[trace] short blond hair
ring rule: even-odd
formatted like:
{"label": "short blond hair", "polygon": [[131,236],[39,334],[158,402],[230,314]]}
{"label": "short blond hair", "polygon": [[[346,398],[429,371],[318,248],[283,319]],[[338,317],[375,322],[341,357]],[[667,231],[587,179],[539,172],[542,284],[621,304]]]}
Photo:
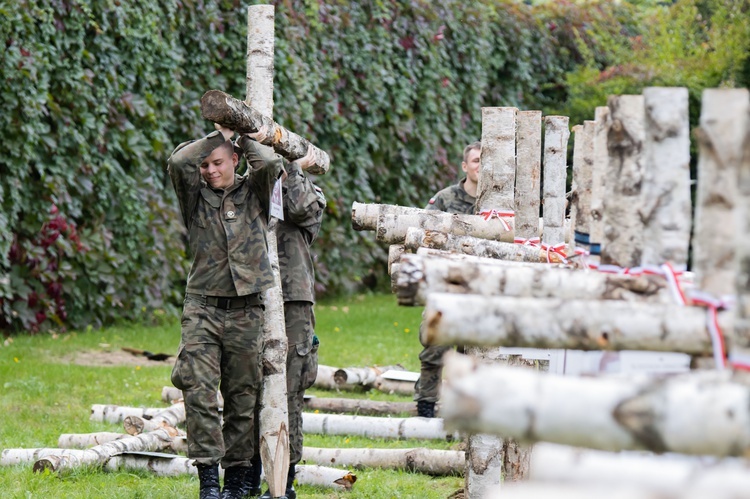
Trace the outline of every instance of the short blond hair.
{"label": "short blond hair", "polygon": [[470,151],[475,150],[481,150],[481,143],[480,141],[476,141],[466,146],[463,151],[463,160],[464,164],[467,161]]}

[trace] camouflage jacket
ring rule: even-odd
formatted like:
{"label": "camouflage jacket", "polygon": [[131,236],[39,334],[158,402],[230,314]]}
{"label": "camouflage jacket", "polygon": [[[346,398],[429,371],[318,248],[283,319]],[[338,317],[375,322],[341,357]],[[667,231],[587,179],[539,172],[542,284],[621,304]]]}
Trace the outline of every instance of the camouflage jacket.
{"label": "camouflage jacket", "polygon": [[282,159],[269,148],[243,135],[239,141],[248,163],[248,176],[235,175],[235,184],[226,190],[216,190],[209,187],[200,175],[199,165],[225,138],[218,132],[213,132],[204,138],[180,144],[169,158],[168,169],[178,200],[181,214],[188,231],[189,247],[193,258],[187,281],[187,292],[212,296],[240,296],[259,292],[273,286],[273,276],[268,257],[266,235],[268,206],[271,189],[282,168]]}
{"label": "camouflage jacket", "polygon": [[301,170],[294,162],[287,166],[288,176],[283,185],[284,221],[279,221],[277,228],[277,241],[281,281],[284,301],[305,301],[315,303],[314,286],[314,268],[309,248],[318,235],[326,202],[322,193]]}
{"label": "camouflage jacket", "polygon": [[458,184],[450,186],[440,191],[431,198],[425,209],[430,210],[438,210],[450,213],[469,214],[474,214],[474,206],[476,198],[468,194],[465,190],[463,185],[467,179],[463,178]]}

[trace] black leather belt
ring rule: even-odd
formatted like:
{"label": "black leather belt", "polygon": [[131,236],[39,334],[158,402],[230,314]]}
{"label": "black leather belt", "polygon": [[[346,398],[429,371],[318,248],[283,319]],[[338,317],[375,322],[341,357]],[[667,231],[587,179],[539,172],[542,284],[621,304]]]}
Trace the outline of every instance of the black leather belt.
{"label": "black leather belt", "polygon": [[207,296],[194,294],[190,294],[190,296],[199,300],[203,301],[206,305],[225,310],[235,309],[239,309],[243,308],[247,305],[262,305],[261,293],[255,293],[255,294],[233,297],[227,297]]}

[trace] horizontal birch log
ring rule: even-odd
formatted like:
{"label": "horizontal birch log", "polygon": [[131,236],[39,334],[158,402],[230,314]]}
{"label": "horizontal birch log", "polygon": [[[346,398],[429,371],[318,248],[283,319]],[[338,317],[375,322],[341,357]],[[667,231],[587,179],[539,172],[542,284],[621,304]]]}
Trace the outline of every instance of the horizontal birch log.
{"label": "horizontal birch log", "polygon": [[376,366],[360,367],[353,367],[341,368],[335,371],[334,376],[334,380],[339,387],[349,385],[356,385],[369,387],[374,385],[380,375],[387,371],[392,370],[404,371],[405,369],[399,365],[380,367]]}
{"label": "horizontal birch log", "polygon": [[111,457],[129,452],[157,452],[170,448],[172,441],[172,437],[164,428],[152,432],[111,441],[79,452],[78,454],[64,453],[57,455],[49,455],[39,458],[35,463],[33,468],[36,473],[46,470],[57,472],[74,469],[85,465],[98,466],[104,465]]}
{"label": "horizontal birch log", "polygon": [[388,264],[388,274],[390,275],[392,272],[392,265],[399,263],[401,255],[406,251],[405,247],[401,244],[396,245],[389,245]]}
{"label": "horizontal birch log", "polygon": [[302,457],[304,461],[323,465],[342,466],[359,469],[364,468],[395,469],[421,473],[436,476],[462,475],[465,462],[465,456],[463,451],[440,450],[423,448],[389,449],[357,448],[336,449],[332,448],[318,448],[304,447]]}
{"label": "horizontal birch log", "polygon": [[552,263],[561,263],[562,259],[555,253],[549,253],[542,249],[528,245],[509,243],[467,236],[462,236],[440,231],[412,227],[407,230],[403,243],[408,250],[415,251],[421,247],[430,248],[488,258],[521,262],[540,263],[548,262],[548,257]]}
{"label": "horizontal birch log", "polygon": [[[470,262],[481,265],[493,265],[502,267],[515,266],[528,266],[532,267],[539,266],[559,268],[571,268],[563,264],[551,264],[544,262],[528,262],[498,259],[461,253],[454,253],[449,251],[424,247],[419,247],[415,253],[409,253],[424,257],[445,259],[457,262]],[[422,229],[416,229],[418,232]]]}
{"label": "horizontal birch log", "polygon": [[306,169],[311,174],[324,174],[328,171],[330,164],[330,158],[326,152],[318,148],[302,137],[281,126],[269,117],[263,115],[244,102],[218,90],[210,90],[201,97],[201,113],[204,118],[242,134],[247,133],[254,133],[265,127],[267,138],[261,143],[273,147],[275,151],[290,162],[303,157],[312,149],[313,153],[313,164]]}
{"label": "horizontal birch log", "polygon": [[409,438],[438,440],[455,439],[457,435],[446,432],[443,426],[443,420],[439,418],[384,418],[361,416],[335,415],[329,415],[309,413],[303,413],[303,433],[309,434],[361,436],[375,438],[384,438],[405,439]]}
{"label": "horizontal birch log", "polygon": [[586,485],[596,485],[616,487],[634,485],[658,492],[675,494],[688,489],[696,489],[726,493],[750,490],[750,463],[743,459],[726,458],[721,460],[675,455],[662,456],[639,452],[622,452],[616,453],[577,448],[547,443],[535,444],[531,459],[530,480],[539,482],[568,483]]}
{"label": "horizontal birch log", "polygon": [[517,266],[505,266],[472,262],[463,262],[442,258],[405,254],[402,258],[396,285],[396,293],[400,306],[424,305],[429,294],[434,293],[476,294],[485,296],[500,295],[506,297],[549,297],[573,299],[613,299],[635,301],[657,301],[668,303],[673,299],[668,290],[666,280],[659,277],[617,275],[597,272],[587,272],[541,265]]}
{"label": "horizontal birch log", "polygon": [[178,425],[184,423],[186,419],[186,414],[184,402],[178,402],[158,413],[149,419],[137,416],[128,416],[124,419],[123,423],[125,431],[131,435],[137,435],[141,433],[153,431],[162,428],[166,428],[174,436],[180,433],[175,429]]}
{"label": "horizontal birch log", "polygon": [[181,390],[173,386],[163,386],[161,394],[161,399],[165,402],[170,404],[183,401],[183,395]]}
{"label": "horizontal birch log", "polygon": [[311,397],[304,400],[304,408],[311,411],[318,411],[330,413],[350,413],[362,415],[390,415],[407,414],[411,416],[417,416],[416,402],[400,402],[378,401],[366,399],[333,398],[315,397]]}
{"label": "horizontal birch log", "polygon": [[334,374],[337,370],[336,367],[327,366],[323,365],[319,365],[318,367],[316,379],[313,386],[317,388],[332,390],[336,390],[339,388],[334,379]]}
{"label": "horizontal birch log", "polygon": [[672,452],[696,455],[734,456],[750,455],[750,386],[747,373],[727,371],[701,371],[665,377],[640,376],[597,378],[579,378],[540,373],[527,369],[481,365],[471,358],[450,351],[444,356],[446,381],[443,386],[441,413],[449,427],[467,431],[491,433],[529,442],[543,441],[603,450],[647,450],[659,453]]}
{"label": "horizontal birch log", "polygon": [[386,215],[395,215],[399,216],[406,215],[417,215],[427,211],[421,208],[385,204],[363,203],[353,202],[351,212],[352,228],[357,231],[373,231],[377,230],[377,224],[380,217]]}
{"label": "horizontal birch log", "polygon": [[687,488],[675,493],[665,493],[651,490],[633,485],[627,485],[615,487],[610,486],[556,483],[530,483],[526,482],[498,486],[488,489],[483,497],[487,499],[501,498],[506,499],[600,499],[604,498],[609,499],[704,499],[708,497],[712,499],[739,499],[744,497],[745,491],[728,494],[697,489]]}
{"label": "horizontal birch log", "polygon": [[467,236],[510,243],[514,242],[513,219],[509,218],[503,220],[496,218],[486,219],[480,215],[455,214],[438,211],[426,211],[415,215],[384,215],[379,218],[376,233],[376,240],[388,244],[404,244],[408,228],[415,227],[430,230],[434,230],[459,236]]}
{"label": "horizontal birch log", "polygon": [[141,408],[104,404],[93,404],[91,410],[90,421],[95,422],[103,422],[115,424],[123,423],[124,419],[129,416],[133,416],[151,418],[165,409],[163,408]]}
{"label": "horizontal birch log", "polygon": [[414,382],[393,380],[387,379],[380,376],[377,379],[373,385],[374,388],[381,392],[389,394],[395,394],[411,396],[415,393]]}
{"label": "horizontal birch log", "polygon": [[112,432],[96,432],[98,433],[78,434],[61,434],[58,440],[58,448],[65,449],[85,449],[131,436],[127,434]]}
{"label": "horizontal birch log", "polygon": [[[433,293],[427,297],[422,340],[428,344],[457,344],[588,350],[638,350],[680,352],[691,354],[710,354],[712,350],[710,337],[706,328],[706,310],[700,307],[605,300],[580,300],[549,298],[513,298]],[[733,314],[721,311],[718,316],[723,331],[729,331],[733,322]]]}
{"label": "horizontal birch log", "polygon": [[296,465],[295,481],[300,485],[306,485],[323,487],[338,490],[350,490],[357,480],[357,476],[348,471],[329,467],[310,465]]}

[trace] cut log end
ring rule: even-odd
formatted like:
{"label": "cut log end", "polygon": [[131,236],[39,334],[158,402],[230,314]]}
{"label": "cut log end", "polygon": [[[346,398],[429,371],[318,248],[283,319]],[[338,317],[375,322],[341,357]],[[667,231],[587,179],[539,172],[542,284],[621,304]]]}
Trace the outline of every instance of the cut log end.
{"label": "cut log end", "polygon": [[222,116],[220,109],[226,105],[228,94],[219,90],[209,90],[201,97],[201,113],[204,118],[210,121],[218,121]]}
{"label": "cut log end", "polygon": [[53,472],[57,471],[59,460],[59,456],[50,456],[38,460],[34,463],[33,468],[33,473],[42,473],[46,471]]}
{"label": "cut log end", "polygon": [[347,473],[346,475],[334,481],[335,484],[342,486],[346,490],[350,490],[357,479],[356,475],[351,473]]}

